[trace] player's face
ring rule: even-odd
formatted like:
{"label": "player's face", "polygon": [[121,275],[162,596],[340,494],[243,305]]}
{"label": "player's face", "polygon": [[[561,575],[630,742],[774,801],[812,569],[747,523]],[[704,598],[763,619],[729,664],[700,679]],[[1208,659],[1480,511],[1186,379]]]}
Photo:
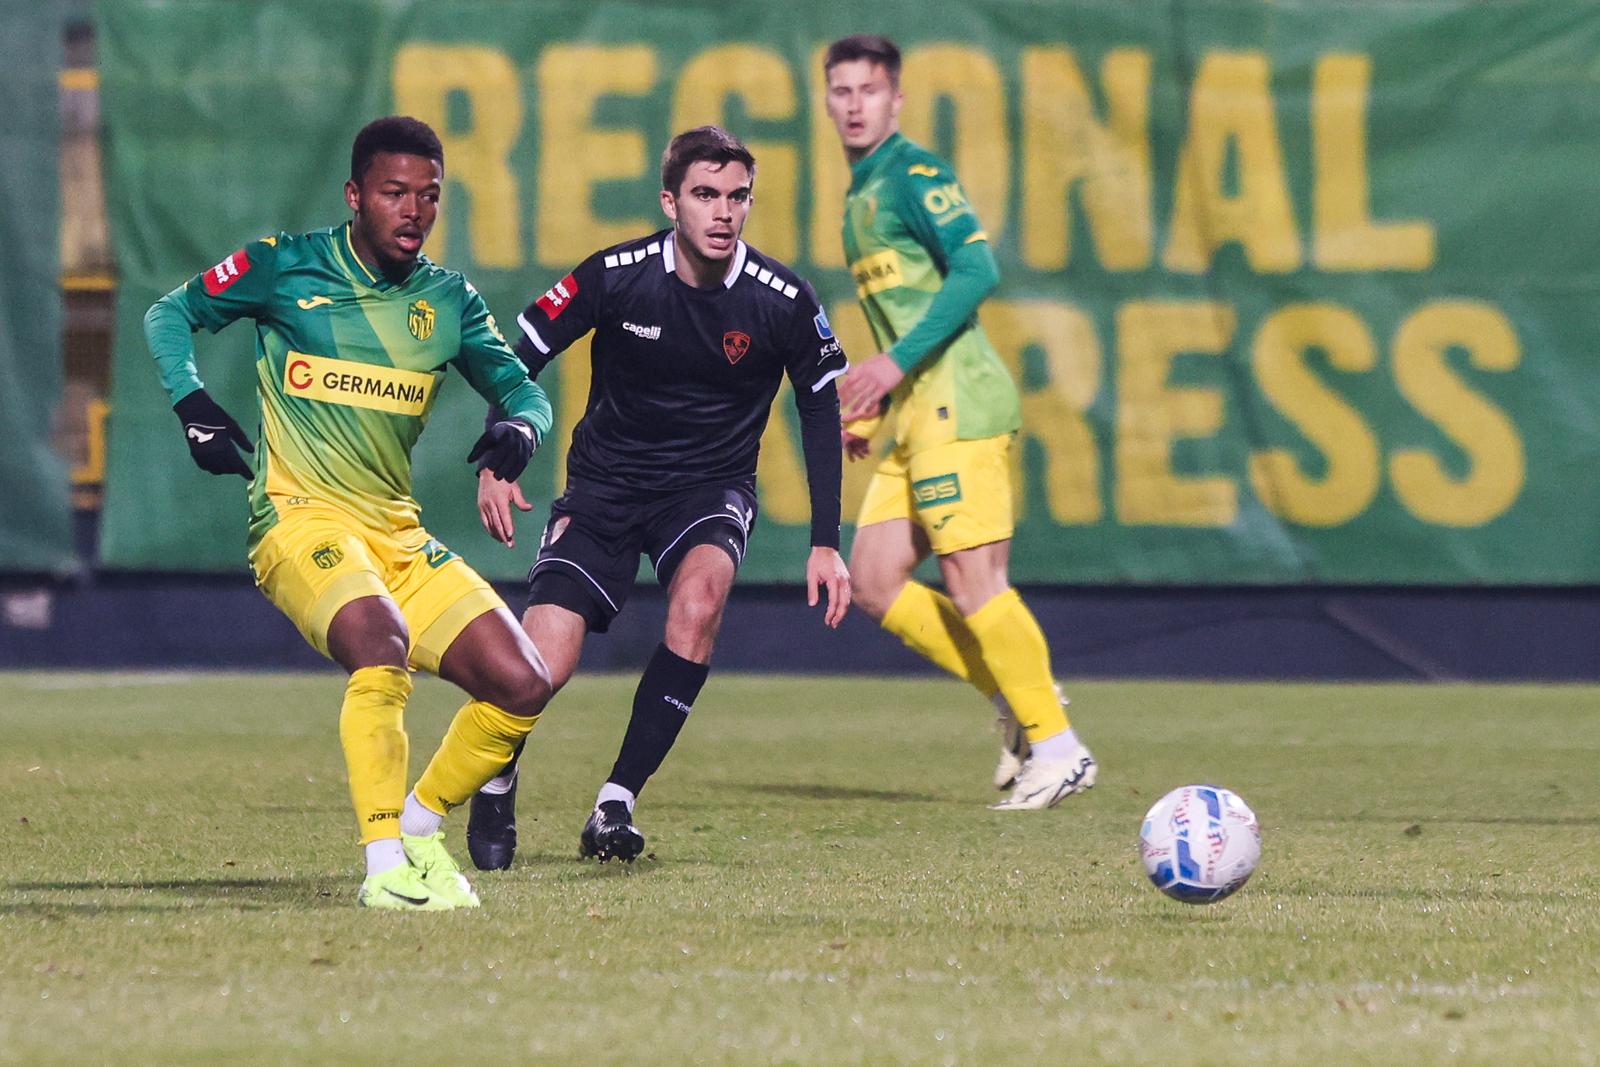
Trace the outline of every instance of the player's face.
{"label": "player's face", "polygon": [[893,85],[884,66],[864,58],[837,63],[826,71],[827,87],[826,106],[847,151],[855,159],[868,154],[898,129],[898,118],[904,97]]}
{"label": "player's face", "polygon": [[381,269],[411,268],[436,220],[443,172],[439,162],[413,154],[380,152],[375,155],[360,184],[347,180],[345,191],[347,203],[353,212],[352,236],[358,253],[372,258]]}
{"label": "player's face", "polygon": [[687,244],[701,259],[712,262],[726,261],[733,253],[752,203],[752,181],[749,169],[739,162],[720,163],[697,161],[690,165],[676,195],[663,189],[661,196],[663,211],[675,224],[678,242]]}

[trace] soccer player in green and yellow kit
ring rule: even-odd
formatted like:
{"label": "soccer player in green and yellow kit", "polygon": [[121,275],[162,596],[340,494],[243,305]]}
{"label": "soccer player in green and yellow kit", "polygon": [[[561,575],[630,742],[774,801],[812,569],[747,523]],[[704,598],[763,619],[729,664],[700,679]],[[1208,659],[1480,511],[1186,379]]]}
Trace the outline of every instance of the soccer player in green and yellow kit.
{"label": "soccer player in green and yellow kit", "polygon": [[[1097,765],[1068,722],[1052,674],[1046,637],[1007,576],[1013,526],[1009,455],[1021,420],[1017,387],[977,322],[977,307],[999,280],[986,235],[949,165],[899,134],[901,53],[882,36],[858,35],[835,41],[825,55],[826,107],[840,134],[852,172],[843,230],[845,252],[862,307],[881,351],[853,367],[840,383],[845,453],[862,458],[886,398],[894,434],[894,447],[874,472],[859,513],[850,562],[857,603],[915,651],[973,685],[995,702],[1006,737],[995,785],[1012,790],[997,810],[1044,809],[1095,784]],[[931,553],[937,557],[948,596],[912,579],[913,569]]]}
{"label": "soccer player in green and yellow kit", "polygon": [[[213,474],[237,473],[250,480],[249,560],[258,585],[312,645],[350,672],[338,724],[368,874],[357,897],[361,905],[406,911],[478,906],[478,898],[443,845],[442,818],[498,772],[531,729],[551,693],[546,665],[497,594],[469,566],[422,528],[411,490],[411,450],[429,416],[448,364],[506,415],[481,436],[468,458],[513,481],[552,424],[549,401],[508,347],[481,297],[461,275],[433,264],[419,252],[435,220],[443,173],[443,149],[431,128],[413,118],[389,117],[370,122],[355,138],[345,195],[353,218],[331,229],[261,238],[157,301],[145,316],[146,337],[196,463]],[[254,319],[262,420],[259,448],[206,392],[195,367],[192,333],[203,327],[214,333],[240,317]],[[431,671],[470,694],[413,792],[406,794],[408,747],[401,716],[412,687],[408,667]],[[255,454],[249,464],[235,446]]]}

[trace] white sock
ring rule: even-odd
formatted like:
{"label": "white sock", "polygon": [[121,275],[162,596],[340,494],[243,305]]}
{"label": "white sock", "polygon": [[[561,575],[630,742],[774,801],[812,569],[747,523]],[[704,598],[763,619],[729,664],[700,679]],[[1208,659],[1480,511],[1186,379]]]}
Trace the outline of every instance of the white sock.
{"label": "white sock", "polygon": [[1070,727],[1048,738],[1031,743],[1032,758],[1045,761],[1052,761],[1069,757],[1080,743],[1074,729]]}
{"label": "white sock", "polygon": [[400,840],[395,838],[373,840],[364,846],[367,871],[367,875],[375,875],[400,866],[408,862]]}
{"label": "white sock", "polygon": [[615,783],[607,782],[600,788],[596,802],[596,809],[601,804],[608,801],[619,800],[624,802],[631,815],[634,808],[636,797],[634,793]]}
{"label": "white sock", "polygon": [[423,806],[413,791],[407,795],[400,821],[401,833],[408,836],[429,836],[438,831],[442,825],[444,817]]}
{"label": "white sock", "polygon": [[513,766],[512,770],[507,774],[493,778],[480,789],[481,793],[493,795],[503,795],[511,791],[515,784],[519,768]]}

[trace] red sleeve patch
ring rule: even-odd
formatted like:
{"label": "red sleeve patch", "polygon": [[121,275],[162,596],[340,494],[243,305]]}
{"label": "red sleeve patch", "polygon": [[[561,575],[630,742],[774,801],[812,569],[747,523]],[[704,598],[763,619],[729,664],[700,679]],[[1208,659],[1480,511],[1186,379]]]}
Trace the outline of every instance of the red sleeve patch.
{"label": "red sleeve patch", "polygon": [[227,289],[249,270],[251,265],[245,249],[241,248],[202,274],[203,285],[210,295],[217,296]]}
{"label": "red sleeve patch", "polygon": [[550,320],[554,320],[566,309],[578,292],[578,285],[573,274],[569,274],[538,298],[536,302]]}

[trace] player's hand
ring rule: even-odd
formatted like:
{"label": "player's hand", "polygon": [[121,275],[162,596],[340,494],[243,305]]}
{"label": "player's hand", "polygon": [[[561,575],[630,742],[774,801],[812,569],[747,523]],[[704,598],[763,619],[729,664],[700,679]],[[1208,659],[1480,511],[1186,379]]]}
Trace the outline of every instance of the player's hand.
{"label": "player's hand", "polygon": [[185,441],[196,464],[202,469],[214,475],[238,474],[247,479],[252,478],[252,469],[237,449],[241,447],[248,452],[254,452],[253,445],[236,421],[201,388],[186,395],[172,407],[184,426]]}
{"label": "player's hand", "polygon": [[904,377],[904,373],[887,353],[879,353],[854,366],[840,378],[838,390],[841,404],[841,420],[846,423],[879,415],[882,401]]}
{"label": "player's hand", "polygon": [[512,505],[522,511],[532,510],[533,505],[526,500],[518,483],[502,481],[490,469],[481,469],[478,478],[477,502],[483,526],[492,537],[509,547],[514,547],[514,517],[511,510]]}
{"label": "player's hand", "polygon": [[871,448],[870,439],[856,435],[847,428],[841,428],[841,436],[843,451],[846,457],[852,462],[865,458],[870,454]]}
{"label": "player's hand", "polygon": [[492,471],[495,477],[506,482],[513,482],[520,476],[538,444],[533,427],[519,419],[509,419],[492,424],[478,439],[467,458],[468,463],[478,463],[480,471]]}
{"label": "player's hand", "polygon": [[837,628],[844,617],[851,601],[851,578],[843,559],[835,549],[825,547],[813,546],[807,564],[808,606],[816,606],[819,602],[819,586],[827,589],[827,607],[824,620],[827,627]]}

